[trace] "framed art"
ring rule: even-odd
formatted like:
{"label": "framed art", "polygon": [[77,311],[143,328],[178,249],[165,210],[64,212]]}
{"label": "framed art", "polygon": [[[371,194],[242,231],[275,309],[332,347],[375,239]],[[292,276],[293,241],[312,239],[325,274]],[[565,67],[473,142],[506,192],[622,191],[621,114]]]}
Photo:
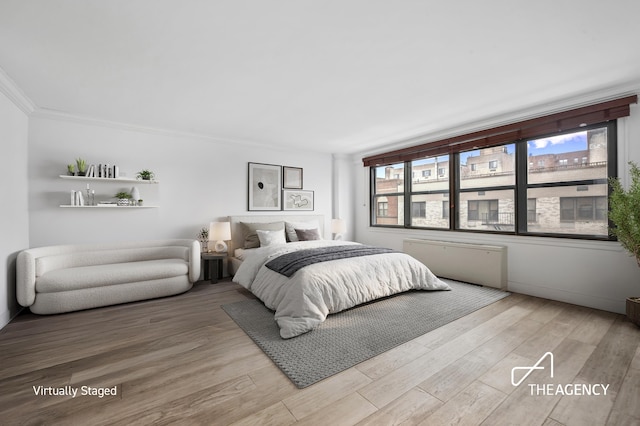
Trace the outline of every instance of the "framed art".
{"label": "framed art", "polygon": [[248,163],[248,211],[281,210],[282,202],[281,196],[282,180],[282,168],[278,165],[255,163]]}
{"label": "framed art", "polygon": [[308,211],[314,211],[314,192],[307,190],[297,190],[283,189],[283,210]]}
{"label": "framed art", "polygon": [[303,189],[303,168],[283,166],[283,188],[292,189]]}

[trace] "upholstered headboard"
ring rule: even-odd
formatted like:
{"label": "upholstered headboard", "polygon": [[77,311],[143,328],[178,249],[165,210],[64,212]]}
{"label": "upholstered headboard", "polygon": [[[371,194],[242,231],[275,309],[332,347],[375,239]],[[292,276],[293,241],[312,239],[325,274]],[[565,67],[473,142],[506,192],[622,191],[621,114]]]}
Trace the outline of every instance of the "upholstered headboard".
{"label": "upholstered headboard", "polygon": [[286,214],[268,214],[266,215],[255,215],[233,216],[229,216],[232,240],[229,245],[229,252],[231,255],[236,248],[242,248],[244,240],[240,224],[240,222],[251,223],[264,223],[284,221],[295,222],[303,222],[316,220],[320,226],[319,233],[324,238],[331,238],[325,234],[325,215],[303,214],[292,215]]}

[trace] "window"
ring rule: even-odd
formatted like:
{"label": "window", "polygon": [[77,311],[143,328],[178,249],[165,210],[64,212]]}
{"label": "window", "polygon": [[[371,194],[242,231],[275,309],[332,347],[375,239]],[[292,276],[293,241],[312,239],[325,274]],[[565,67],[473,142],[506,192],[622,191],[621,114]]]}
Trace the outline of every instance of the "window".
{"label": "window", "polygon": [[[427,157],[389,166],[372,167],[373,189],[373,200],[384,200],[389,204],[384,211],[379,207],[374,211],[372,225],[388,225],[419,228],[508,233],[522,235],[566,236],[583,238],[608,239],[608,178],[616,174],[615,164],[616,124],[614,120],[559,132],[548,136],[522,139],[498,145],[457,151],[452,154]],[[404,175],[413,177],[408,185],[404,181]],[[424,179],[437,172],[438,179]],[[451,195],[453,204],[442,199]]]}
{"label": "window", "polygon": [[535,198],[537,203],[538,222],[529,221],[521,231],[531,233],[581,235],[608,238],[608,223],[607,219],[608,201],[608,177],[614,175],[609,163],[610,147],[615,141],[615,124],[606,124],[565,132],[558,135],[526,141],[527,158],[545,157],[546,164],[544,169],[527,168],[527,198]]}
{"label": "window", "polygon": [[375,194],[372,205],[376,206],[372,216],[372,222],[379,225],[392,226],[402,225],[404,222],[404,202],[405,170],[404,163],[400,163],[387,166],[379,167],[375,168],[375,176],[373,180],[373,185]]}
{"label": "window", "polygon": [[[515,210],[515,182],[516,144],[508,144],[495,147],[490,147],[468,151],[464,151],[459,154],[459,186],[458,203],[461,207],[458,212],[458,224],[457,229],[510,232],[515,230],[514,214]],[[482,166],[474,168],[469,165],[476,164]]]}
{"label": "window", "polygon": [[418,202],[412,202],[412,218],[425,218],[426,216],[426,202],[424,201],[420,201]]}
{"label": "window", "polygon": [[579,221],[607,221],[607,197],[599,196],[601,197],[564,197],[560,198],[560,209],[561,207],[560,217],[561,221],[568,221],[572,222]]}
{"label": "window", "polygon": [[388,202],[384,201],[379,201],[378,204],[378,216],[381,217],[387,217],[388,215]]}
{"label": "window", "polygon": [[425,173],[430,176],[432,171],[437,171],[440,176],[438,179],[429,179],[413,178],[407,192],[407,200],[411,203],[406,208],[409,214],[407,218],[403,217],[403,221],[399,221],[398,224],[410,223],[414,227],[419,227],[441,229],[448,229],[450,225],[449,218],[448,201],[444,201],[447,205],[446,217],[443,210],[443,197],[449,198],[449,181],[446,176],[448,173],[440,171],[448,171],[449,165],[449,155],[419,159],[406,164],[413,171],[419,171],[418,175],[425,176]]}
{"label": "window", "polygon": [[529,223],[533,223],[537,222],[536,200],[535,198],[531,198],[527,199],[527,222]]}

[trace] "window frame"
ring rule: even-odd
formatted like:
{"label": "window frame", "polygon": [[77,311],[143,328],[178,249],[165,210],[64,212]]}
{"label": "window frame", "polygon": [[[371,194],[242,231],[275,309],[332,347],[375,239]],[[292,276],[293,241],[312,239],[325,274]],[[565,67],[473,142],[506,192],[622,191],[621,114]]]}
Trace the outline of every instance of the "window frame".
{"label": "window frame", "polygon": [[[585,126],[578,126],[532,137],[506,141],[493,145],[482,146],[486,148],[515,144],[515,183],[511,185],[460,189],[460,153],[468,151],[469,147],[463,145],[449,147],[449,151],[423,157],[427,158],[449,155],[449,169],[445,175],[449,180],[449,190],[430,191],[430,193],[448,193],[450,201],[448,228],[441,227],[413,226],[411,218],[411,197],[421,192],[412,192],[412,160],[398,161],[392,164],[404,164],[404,191],[399,193],[375,194],[375,168],[384,166],[370,166],[370,199],[372,203],[378,196],[393,196],[404,197],[404,224],[392,225],[375,223],[374,211],[371,207],[370,227],[418,229],[476,233],[527,236],[612,241],[616,239],[612,235],[572,234],[556,232],[535,232],[527,229],[530,213],[528,206],[528,190],[551,187],[608,184],[607,194],[610,195],[611,189],[607,181],[618,176],[617,163],[617,120],[613,119]],[[575,181],[528,184],[528,171],[527,142],[541,138],[591,130],[598,128],[607,128],[607,179],[584,179]],[[514,231],[466,229],[459,226],[459,208],[469,208],[461,205],[459,197],[461,193],[472,191],[495,191],[510,189],[514,191]],[[612,223],[607,219],[609,228]]]}

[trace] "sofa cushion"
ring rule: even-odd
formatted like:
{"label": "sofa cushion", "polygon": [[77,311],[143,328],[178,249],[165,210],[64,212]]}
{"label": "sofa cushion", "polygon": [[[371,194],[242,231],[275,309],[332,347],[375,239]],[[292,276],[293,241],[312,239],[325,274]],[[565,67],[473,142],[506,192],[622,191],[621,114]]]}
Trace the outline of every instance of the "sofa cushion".
{"label": "sofa cushion", "polygon": [[41,256],[36,259],[36,276],[40,277],[53,270],[97,265],[116,264],[131,262],[146,261],[162,259],[180,259],[189,260],[189,248],[184,246],[162,246],[160,247],[151,247],[125,248],[115,249],[111,248],[102,250],[96,249],[83,251],[63,252]]}
{"label": "sofa cushion", "polygon": [[134,282],[174,277],[188,274],[188,262],[178,259],[155,260],[86,266],[52,270],[39,277],[36,282],[36,293],[42,293],[59,292],[87,288],[99,287]]}

